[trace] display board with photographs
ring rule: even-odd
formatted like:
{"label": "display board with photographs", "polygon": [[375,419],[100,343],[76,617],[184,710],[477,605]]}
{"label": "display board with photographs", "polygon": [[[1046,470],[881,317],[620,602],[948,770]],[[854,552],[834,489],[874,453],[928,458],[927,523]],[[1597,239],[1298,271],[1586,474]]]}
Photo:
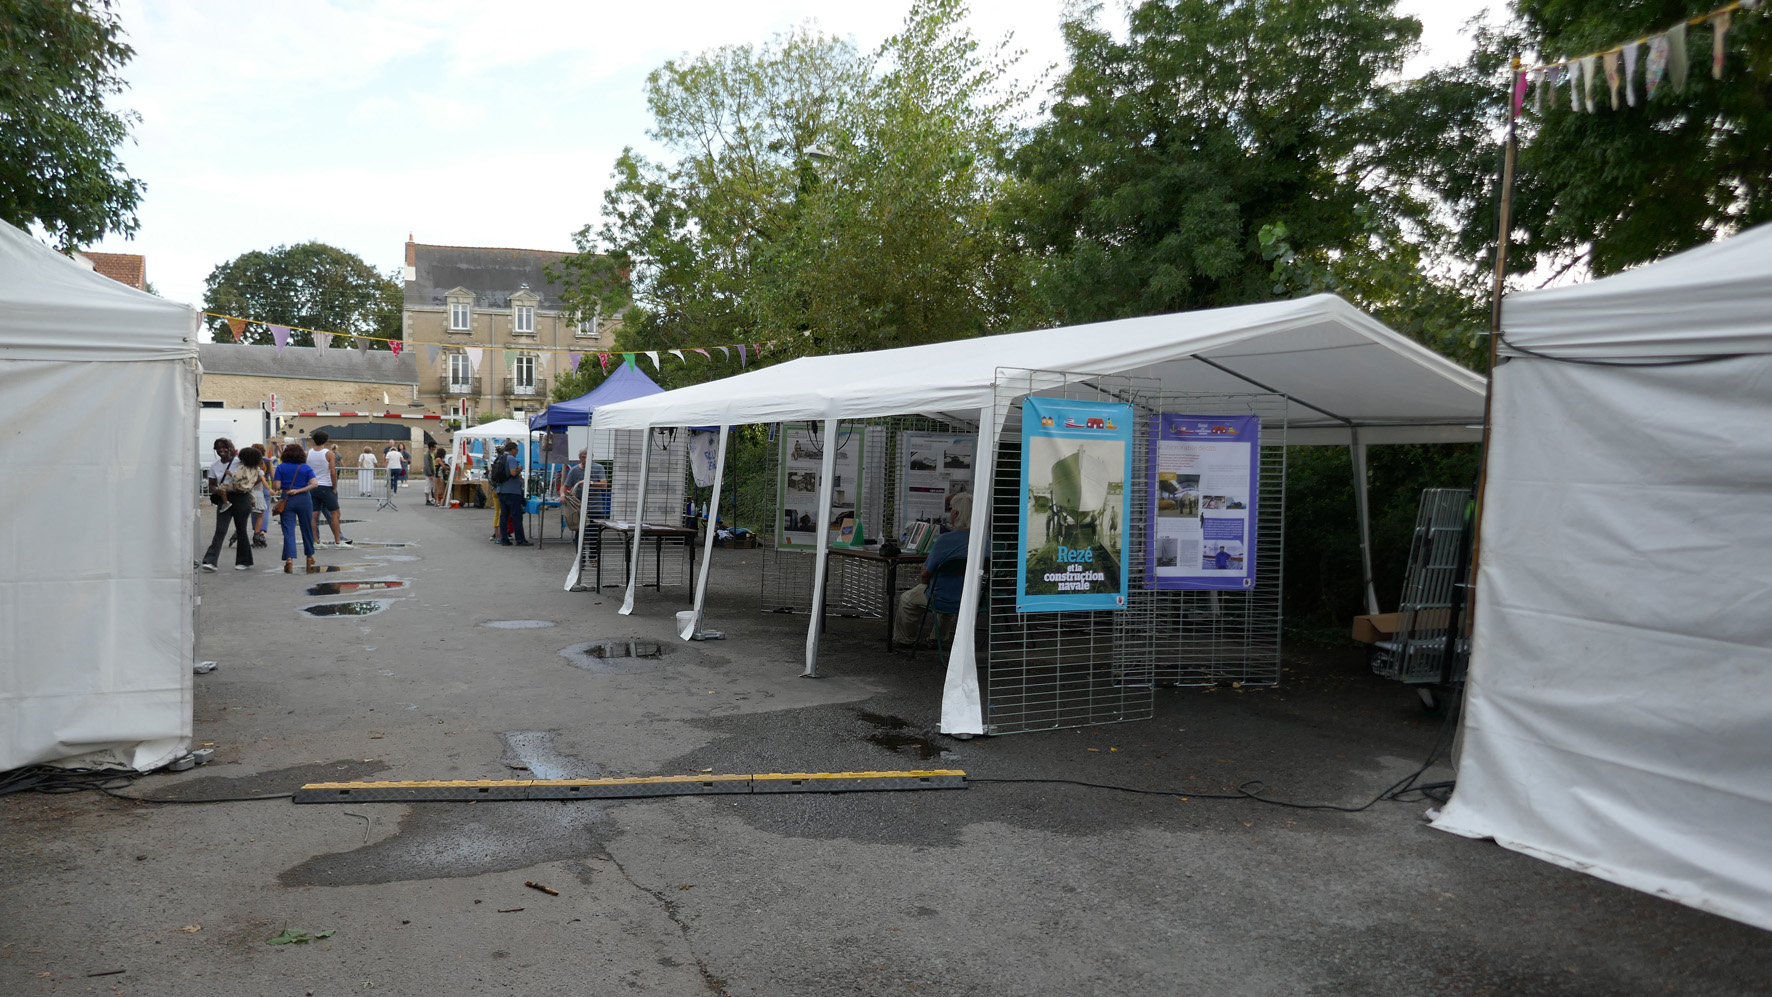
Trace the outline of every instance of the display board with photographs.
{"label": "display board with photographs", "polygon": [[1152,416],[1150,506],[1154,513],[1146,557],[1149,586],[1158,589],[1226,590],[1253,588],[1255,581],[1255,529],[1259,478],[1258,445],[1261,425],[1257,416],[1207,416],[1163,414]]}
{"label": "display board with photographs", "polygon": [[973,491],[973,470],[976,446],[976,436],[915,432],[900,432],[898,449],[900,466],[897,508],[901,534],[905,534],[917,523],[941,524],[945,522],[952,496]]}
{"label": "display board with photographs", "polygon": [[1130,571],[1127,563],[1133,408],[1125,404],[1029,397],[1024,402],[1017,598],[1017,612],[1034,612],[1123,609],[1126,605]]}
{"label": "display board with photographs", "polygon": [[834,542],[844,518],[855,519],[861,496],[865,427],[845,425],[836,434],[830,517],[822,524],[818,524],[820,484],[826,434],[808,423],[784,426],[779,434],[778,503],[775,536],[777,549],[818,549],[821,535],[829,542]]}

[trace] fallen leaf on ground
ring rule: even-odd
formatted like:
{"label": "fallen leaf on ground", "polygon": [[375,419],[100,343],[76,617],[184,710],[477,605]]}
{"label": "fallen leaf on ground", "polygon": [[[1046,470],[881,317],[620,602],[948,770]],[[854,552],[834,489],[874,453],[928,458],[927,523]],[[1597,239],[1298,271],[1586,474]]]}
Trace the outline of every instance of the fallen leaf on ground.
{"label": "fallen leaf on ground", "polygon": [[180,930],[185,933],[195,933],[201,930],[201,924],[193,924],[182,927]]}

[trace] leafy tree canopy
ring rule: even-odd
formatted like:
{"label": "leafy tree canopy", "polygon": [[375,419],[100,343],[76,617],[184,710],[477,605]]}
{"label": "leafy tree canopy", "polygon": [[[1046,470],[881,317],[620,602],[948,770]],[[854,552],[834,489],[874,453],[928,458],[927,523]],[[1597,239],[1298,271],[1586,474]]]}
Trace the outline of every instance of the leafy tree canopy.
{"label": "leafy tree canopy", "polygon": [[[392,275],[383,275],[353,253],[318,241],[245,253],[214,268],[205,281],[204,309],[253,321],[349,334],[401,339],[403,284]],[[243,341],[258,344],[273,343],[270,331],[262,325],[249,325]],[[224,320],[207,318],[217,342],[233,340]],[[289,340],[292,345],[313,346],[312,334],[295,331]],[[388,349],[387,343],[370,341],[371,349]]]}
{"label": "leafy tree canopy", "polygon": [[128,175],[116,153],[138,117],[132,112],[110,110],[105,101],[125,88],[118,73],[134,52],[120,40],[121,32],[108,0],[0,0],[0,218],[23,229],[38,224],[65,249],[94,242],[108,233],[132,234],[138,227],[135,211],[145,185]]}

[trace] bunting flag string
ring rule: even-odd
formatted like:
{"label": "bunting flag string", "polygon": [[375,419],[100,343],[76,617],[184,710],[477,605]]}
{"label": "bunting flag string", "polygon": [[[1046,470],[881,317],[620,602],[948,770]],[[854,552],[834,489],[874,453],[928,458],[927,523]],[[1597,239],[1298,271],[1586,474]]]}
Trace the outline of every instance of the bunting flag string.
{"label": "bunting flag string", "polygon": [[1663,87],[1677,93],[1683,91],[1690,71],[1688,28],[1708,25],[1711,31],[1711,77],[1721,81],[1726,59],[1726,39],[1736,12],[1752,12],[1762,7],[1762,0],[1736,0],[1713,11],[1680,22],[1659,33],[1626,41],[1606,49],[1527,68],[1516,68],[1511,91],[1512,114],[1517,118],[1521,114],[1529,86],[1535,87],[1534,110],[1541,115],[1555,102],[1557,89],[1567,82],[1571,111],[1595,114],[1600,103],[1594,92],[1603,76],[1610,108],[1619,111],[1621,90],[1624,106],[1638,107],[1637,76],[1641,64],[1644,99],[1653,99]]}
{"label": "bunting flag string", "polygon": [[657,351],[647,351],[645,355],[650,359],[654,367],[655,371],[661,370],[659,352]]}
{"label": "bunting flag string", "polygon": [[389,350],[396,358],[401,354],[404,344],[401,340],[393,340],[389,342]]}
{"label": "bunting flag string", "polygon": [[236,343],[243,342],[243,335],[246,325],[245,321],[240,319],[231,318],[226,321]]}
{"label": "bunting flag string", "polygon": [[599,352],[597,356],[604,373],[607,374],[609,369],[610,354],[606,352]]}
{"label": "bunting flag string", "polygon": [[291,335],[291,331],[288,327],[279,325],[269,325],[268,328],[272,334],[277,356],[281,357]]}
{"label": "bunting flag string", "polygon": [[577,373],[584,354],[577,352],[569,352],[567,355],[568,363],[573,373]]}
{"label": "bunting flag string", "polygon": [[437,363],[441,350],[440,345],[430,344],[425,344],[426,354],[428,364],[434,365]]}

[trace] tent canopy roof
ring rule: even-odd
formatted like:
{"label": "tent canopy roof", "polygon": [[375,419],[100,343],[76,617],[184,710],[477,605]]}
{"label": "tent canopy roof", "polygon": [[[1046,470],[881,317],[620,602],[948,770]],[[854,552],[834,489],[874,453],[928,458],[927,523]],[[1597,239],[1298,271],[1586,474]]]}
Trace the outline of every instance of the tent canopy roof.
{"label": "tent canopy roof", "polygon": [[1484,401],[1485,379],[1389,329],[1335,295],[1299,299],[937,343],[884,351],[801,358],[761,370],[598,408],[593,415],[596,429],[760,423],[831,418],[867,418],[906,414],[957,414],[970,421],[981,408],[993,404],[1000,372],[1036,392],[1060,385],[1068,376],[1132,374],[1160,381],[1162,394],[1279,392],[1289,396],[1288,442],[1341,444],[1357,426],[1365,442],[1439,442],[1479,439]]}
{"label": "tent canopy roof", "polygon": [[1772,353],[1772,224],[1764,224],[1723,241],[1700,247],[1596,281],[1510,296],[1504,302],[1502,324],[1507,343],[1531,351],[1572,358],[1650,358]]}
{"label": "tent canopy roof", "polygon": [[601,406],[660,393],[664,390],[633,364],[623,363],[599,385],[588,393],[569,400],[553,404],[530,420],[530,427],[537,430],[555,430],[570,426],[587,426],[593,412]]}
{"label": "tent canopy roof", "polygon": [[171,302],[108,278],[61,255],[12,225],[0,221],[0,349],[9,359],[111,361],[196,359],[197,312],[188,305]]}
{"label": "tent canopy roof", "polygon": [[530,428],[526,422],[514,419],[501,419],[477,426],[456,431],[454,435],[457,440],[480,439],[514,439],[520,441],[528,439]]}

